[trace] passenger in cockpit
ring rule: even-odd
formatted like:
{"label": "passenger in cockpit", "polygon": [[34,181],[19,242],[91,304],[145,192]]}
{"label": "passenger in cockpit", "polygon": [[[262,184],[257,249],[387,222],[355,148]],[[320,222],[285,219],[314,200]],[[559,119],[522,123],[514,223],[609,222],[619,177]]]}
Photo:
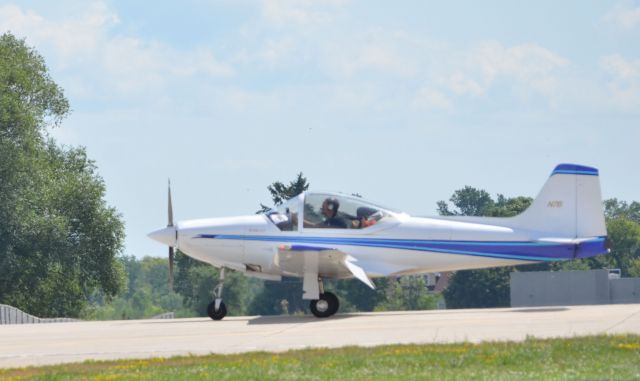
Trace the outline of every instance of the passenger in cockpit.
{"label": "passenger in cockpit", "polygon": [[[376,224],[378,219],[380,218],[380,212],[376,209],[367,206],[363,206],[358,208],[356,212],[357,216],[352,222],[352,228],[357,229],[367,228],[368,227]],[[375,218],[376,214],[379,217]]]}

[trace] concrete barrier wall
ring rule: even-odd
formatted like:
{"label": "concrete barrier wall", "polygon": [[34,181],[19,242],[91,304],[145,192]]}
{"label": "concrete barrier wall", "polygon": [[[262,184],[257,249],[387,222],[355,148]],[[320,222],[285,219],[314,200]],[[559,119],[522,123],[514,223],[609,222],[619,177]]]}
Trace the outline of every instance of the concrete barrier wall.
{"label": "concrete barrier wall", "polygon": [[[39,318],[24,312],[17,308],[8,305],[0,304],[0,324],[30,324],[51,323],[70,322],[81,321],[77,319],[67,318]],[[151,319],[175,319],[175,312],[167,312],[152,317]]]}
{"label": "concrete barrier wall", "polygon": [[49,323],[70,322],[79,321],[78,319],[64,318],[39,318],[24,312],[17,308],[8,305],[0,304],[0,324],[30,324]]}
{"label": "concrete barrier wall", "polygon": [[175,312],[167,312],[162,314],[161,314],[151,317],[151,319],[174,319],[175,317]]}
{"label": "concrete barrier wall", "polygon": [[511,273],[510,285],[511,289],[511,307],[539,306],[574,305],[588,305],[622,303],[640,303],[640,278],[609,279],[609,270],[591,270],[589,271],[540,272],[517,272]]}
{"label": "concrete barrier wall", "polygon": [[640,278],[623,278],[619,279],[610,279],[610,287],[611,303],[616,304],[623,304],[640,303]]}

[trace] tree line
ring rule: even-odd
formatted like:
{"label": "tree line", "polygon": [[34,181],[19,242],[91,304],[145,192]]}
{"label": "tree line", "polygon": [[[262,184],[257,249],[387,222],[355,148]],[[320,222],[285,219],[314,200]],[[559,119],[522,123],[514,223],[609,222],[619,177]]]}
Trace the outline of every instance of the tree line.
{"label": "tree line", "polygon": [[[371,290],[356,279],[325,281],[325,287],[338,295],[341,301],[340,312],[434,309],[444,298],[447,308],[480,308],[509,306],[510,284],[510,273],[517,271],[539,271],[582,270],[606,268],[620,268],[623,276],[640,276],[640,203],[608,199],[604,204],[608,234],[612,244],[612,252],[608,255],[576,260],[474,270],[457,271],[452,276],[443,295],[430,293],[423,275],[375,279],[377,290]],[[168,297],[166,260],[157,258],[128,259],[125,267],[130,275],[129,287],[137,288],[145,291],[129,291],[127,296],[106,307],[110,314],[101,313],[98,318],[147,317],[171,307],[178,311],[178,316],[206,316],[206,308],[212,297],[211,293],[217,281],[218,270],[207,264],[199,262],[179,252],[176,259],[177,270],[174,300]],[[302,300],[302,280],[297,278],[284,278],[282,282],[264,281],[246,277],[239,273],[230,273],[225,284],[225,297],[230,315],[308,314],[307,301]],[[531,197],[508,197],[498,194],[494,199],[487,191],[468,186],[453,192],[448,204],[445,200],[437,203],[439,215],[461,215],[507,217],[519,214],[532,203]],[[275,182],[267,188],[275,206],[307,189],[310,184],[300,172],[290,183]],[[135,300],[134,295],[151,297],[146,305]],[[139,266],[149,269],[140,275]],[[261,203],[261,210],[269,209]],[[167,300],[173,300],[175,304],[167,304]]]}
{"label": "tree line", "polygon": [[[640,277],[640,203],[635,201],[630,203],[613,198],[605,200],[603,204],[608,236],[611,244],[611,254],[567,261],[550,262],[476,270],[455,271],[444,294],[448,308],[469,308],[508,307],[510,303],[510,273],[517,271],[547,271],[603,269],[620,269],[622,277]],[[520,197],[508,198],[500,194],[494,200],[487,191],[466,186],[462,189],[455,191],[450,199],[453,209],[444,201],[438,202],[438,210],[440,215],[456,215],[508,217],[521,213],[530,205],[533,199],[528,197]]]}

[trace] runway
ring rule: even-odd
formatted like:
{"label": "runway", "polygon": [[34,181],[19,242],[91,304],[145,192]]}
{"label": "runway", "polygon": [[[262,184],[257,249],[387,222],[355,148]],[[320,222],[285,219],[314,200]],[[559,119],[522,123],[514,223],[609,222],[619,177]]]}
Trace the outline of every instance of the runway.
{"label": "runway", "polygon": [[640,334],[640,304],[534,308],[465,310],[445,310],[401,312],[340,314],[328,319],[319,319],[312,317],[229,317],[217,322],[206,318],[85,322],[48,324],[0,325],[0,367],[4,368],[109,359],[162,357],[193,354],[232,353],[255,351],[281,351],[311,347],[372,346],[385,344],[501,341],[520,341],[528,336],[541,338],[581,336],[599,334]]}

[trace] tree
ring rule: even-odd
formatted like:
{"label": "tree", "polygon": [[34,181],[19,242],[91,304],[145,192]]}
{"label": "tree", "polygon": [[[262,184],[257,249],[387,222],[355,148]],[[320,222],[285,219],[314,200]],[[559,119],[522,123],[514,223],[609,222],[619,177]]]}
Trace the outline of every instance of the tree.
{"label": "tree", "polygon": [[308,310],[308,301],[302,300],[302,279],[291,277],[283,277],[281,281],[264,281],[262,289],[256,294],[250,305],[249,310],[251,314],[268,315],[290,314],[299,313],[306,313]]}
{"label": "tree", "polygon": [[533,200],[528,197],[521,197],[508,198],[499,193],[495,201],[491,198],[490,194],[484,190],[477,189],[470,186],[465,186],[464,188],[455,191],[450,200],[456,208],[451,210],[448,204],[444,201],[437,202],[437,208],[440,215],[447,216],[478,216],[507,217],[516,215],[522,212],[530,205]]}
{"label": "tree", "polygon": [[439,201],[437,204],[439,214],[447,216],[449,215],[478,216],[488,215],[489,211],[493,208],[495,203],[487,191],[477,189],[466,185],[463,189],[456,190],[450,199],[450,200],[458,209],[450,210],[447,203],[444,201]]}
{"label": "tree", "polygon": [[640,205],[637,201],[627,202],[614,198],[603,201],[607,229],[607,233],[611,249],[609,254],[571,261],[554,263],[550,265],[555,270],[580,269],[600,269],[604,268],[611,269],[616,268],[621,270],[622,276],[640,276],[640,272],[636,270],[640,262]]}
{"label": "tree", "polygon": [[623,218],[640,224],[640,203],[636,201],[629,203],[625,201],[621,201],[616,198],[612,198],[604,201],[605,216],[607,220],[611,220],[616,219]]}
{"label": "tree", "polygon": [[397,278],[386,279],[388,280],[380,287],[385,298],[375,306],[375,311],[400,310],[420,310],[433,309],[437,308],[437,303],[439,295],[428,293],[427,284],[423,275],[413,275]]}
{"label": "tree", "polygon": [[[207,305],[213,300],[213,291],[218,281],[219,270],[208,264],[201,262],[189,257],[178,250],[176,254],[177,273],[175,279],[175,290],[184,297],[185,306],[191,309],[199,316],[207,316]],[[224,299],[229,315],[245,315],[250,312],[249,307],[252,297],[256,292],[257,285],[260,281],[248,278],[240,273],[229,271],[225,272]]]}
{"label": "tree", "polygon": [[515,270],[511,267],[504,267],[476,270],[464,270],[455,272],[450,280],[447,288],[444,292],[447,308],[474,308],[507,307],[510,303],[510,273]]}
{"label": "tree", "polygon": [[[267,187],[267,188],[271,195],[274,206],[277,206],[307,190],[310,184],[308,182],[306,177],[304,177],[302,172],[297,174],[296,178],[287,185],[279,181],[276,181]],[[259,213],[264,212],[272,208],[261,203]]]}
{"label": "tree", "polygon": [[[500,307],[509,305],[510,289],[509,285],[511,272],[515,270],[513,266],[487,269],[458,271],[454,273],[444,294],[448,308],[463,308]],[[450,200],[456,208],[451,210],[445,201],[438,202],[438,211],[444,215],[465,215],[503,217],[513,216],[522,212],[531,204],[532,199],[527,197],[508,198],[499,194],[495,202],[486,191],[477,189],[466,185],[463,189],[455,191]]]}
{"label": "tree", "polygon": [[591,268],[607,268],[611,269],[616,268],[621,270],[621,275],[624,277],[633,276],[630,272],[635,273],[634,267],[640,256],[640,224],[632,221],[624,217],[618,217],[607,220],[607,231],[608,237],[611,243],[611,252],[607,255],[593,257],[587,260]]}
{"label": "tree", "polygon": [[147,257],[140,259],[130,256],[124,256],[119,259],[123,265],[128,276],[127,291],[112,300],[107,300],[101,292],[94,293],[90,298],[91,304],[84,309],[81,316],[85,319],[98,319],[102,320],[115,319],[148,318],[166,312],[175,312],[179,316],[195,316],[195,312],[191,311],[183,305],[183,297],[169,289],[167,280],[168,272],[165,259],[161,258]]}
{"label": "tree", "polygon": [[0,36],[0,221],[0,302],[10,304],[36,315],[45,316],[78,316],[89,296],[97,289],[109,297],[116,295],[125,283],[122,266],[115,256],[121,251],[124,235],[123,224],[116,210],[104,202],[105,185],[94,164],[87,156],[84,148],[59,148],[46,131],[60,124],[69,111],[69,105],[61,89],[50,77],[43,59],[36,51],[8,32]]}
{"label": "tree", "polygon": [[623,276],[640,277],[640,203],[636,201],[628,202],[614,198],[605,200],[604,204],[607,223],[607,231],[611,246],[611,253],[603,258],[597,257],[593,261],[600,265],[610,268],[620,268]]}
{"label": "tree", "polygon": [[374,311],[378,305],[386,302],[387,293],[386,288],[390,281],[388,278],[378,278],[374,280],[377,289],[372,290],[357,279],[352,279],[336,280],[325,282],[325,288],[335,292],[340,300],[340,309],[342,312],[359,311]]}

